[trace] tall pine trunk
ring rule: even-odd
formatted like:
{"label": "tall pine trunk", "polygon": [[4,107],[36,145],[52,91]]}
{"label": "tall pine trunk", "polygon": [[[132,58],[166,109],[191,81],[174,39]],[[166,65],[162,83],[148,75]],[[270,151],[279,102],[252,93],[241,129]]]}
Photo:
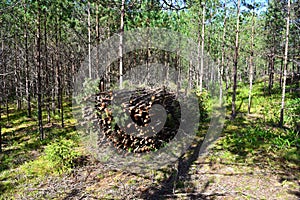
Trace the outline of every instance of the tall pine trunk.
{"label": "tall pine trunk", "polygon": [[279,122],[280,127],[283,127],[284,121],[284,117],[285,99],[286,81],[287,72],[288,58],[288,54],[289,36],[289,29],[290,11],[290,0],[288,0],[287,16],[286,21],[286,29],[285,42],[285,46],[284,63],[284,72],[283,77],[282,94],[281,108],[280,115],[280,124]]}
{"label": "tall pine trunk", "polygon": [[39,129],[40,139],[44,139],[43,125],[42,118],[42,94],[41,87],[42,83],[41,78],[41,15],[41,9],[39,4],[38,7],[38,22],[37,41],[37,54],[38,52],[37,59],[37,87],[38,105],[38,125]]}
{"label": "tall pine trunk", "polygon": [[[254,61],[253,63],[254,55],[254,35],[255,17],[254,7],[253,6],[252,13],[252,19],[251,36],[251,48],[250,63],[249,61],[250,66],[249,70],[250,75],[249,80],[249,87],[248,104],[248,114],[252,113],[251,112],[252,91],[253,73],[253,69]],[[253,5],[255,5],[255,1],[254,0]]]}
{"label": "tall pine trunk", "polygon": [[237,68],[238,64],[239,50],[239,25],[240,7],[240,0],[238,0],[237,10],[237,14],[236,31],[235,48],[234,64],[233,71],[233,86],[232,103],[232,110],[231,117],[233,120],[236,116],[236,98],[237,80]]}
{"label": "tall pine trunk", "polygon": [[[2,151],[2,131],[1,120],[2,110],[1,105],[3,100],[1,95],[0,97],[0,154]],[[1,50],[2,53],[1,58],[1,68],[3,68],[3,66],[2,66],[4,63],[4,43],[2,38],[2,34],[1,37],[2,41]],[[1,83],[2,83],[4,79],[2,75],[1,78]],[[1,88],[0,87],[0,92],[3,93],[3,89]]]}
{"label": "tall pine trunk", "polygon": [[1,101],[2,101],[0,97],[0,153],[2,152],[2,132],[1,119],[2,110],[1,105],[2,102]]}
{"label": "tall pine trunk", "polygon": [[205,6],[205,2],[202,2],[202,23],[201,40],[201,51],[200,68],[200,78],[199,76],[200,80],[199,79],[200,83],[200,92],[202,92],[203,88],[203,81],[204,65],[204,48],[205,32],[205,12],[206,8]]}
{"label": "tall pine trunk", "polygon": [[89,77],[91,80],[92,76],[91,61],[91,26],[90,17],[91,19],[90,14],[90,1],[88,1],[88,61]]}
{"label": "tall pine trunk", "polygon": [[122,89],[123,83],[123,39],[124,27],[124,23],[125,7],[125,0],[122,0],[121,9],[121,16],[120,35],[119,53],[119,60],[120,58],[119,67],[119,83],[120,89]]}
{"label": "tall pine trunk", "polygon": [[[31,118],[30,117],[32,116],[31,111],[31,102],[30,85],[30,77],[29,64],[29,60],[28,39],[28,30],[27,19],[26,15],[27,11],[26,6],[25,7],[25,26],[25,66],[26,80],[25,86],[27,102],[27,117]],[[24,5],[26,5],[25,3]]]}
{"label": "tall pine trunk", "polygon": [[46,95],[47,101],[46,105],[47,113],[47,121],[49,124],[51,120],[50,103],[51,105],[50,92],[49,81],[50,77],[49,76],[50,72],[48,68],[48,60],[47,39],[47,14],[45,10],[44,19],[44,55],[45,53],[44,67],[46,71],[46,83],[47,89],[46,87],[47,92]]}
{"label": "tall pine trunk", "polygon": [[219,93],[220,97],[219,97],[220,99],[220,105],[222,104],[223,88],[223,79],[224,71],[225,55],[225,50],[226,34],[226,29],[227,17],[226,6],[226,2],[225,0],[223,8],[225,12],[223,24],[223,28],[222,43],[221,61],[220,78],[220,95]]}

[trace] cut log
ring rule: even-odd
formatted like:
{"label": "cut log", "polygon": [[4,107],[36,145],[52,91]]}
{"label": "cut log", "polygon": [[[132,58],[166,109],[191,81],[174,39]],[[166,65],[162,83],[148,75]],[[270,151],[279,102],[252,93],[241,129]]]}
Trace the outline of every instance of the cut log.
{"label": "cut log", "polygon": [[[83,111],[83,116],[86,121],[93,122],[93,129],[98,130],[100,129],[98,139],[102,141],[104,137],[116,148],[120,150],[130,151],[136,153],[142,153],[156,150],[162,147],[163,144],[173,139],[179,129],[181,114],[180,105],[176,98],[176,93],[164,90],[166,88],[158,88],[156,89],[139,89],[132,91],[121,91],[114,95],[112,91],[103,91],[93,96],[86,97],[84,100],[88,102],[94,101],[96,113],[93,113],[93,109],[89,108],[85,108]],[[134,130],[139,131],[139,135],[144,135],[142,127],[148,126],[151,122],[151,117],[149,112],[153,104],[158,104],[162,105],[167,113],[167,120],[162,130],[149,137],[137,137],[135,133],[127,133],[123,130],[120,127],[115,121],[111,107],[112,101],[114,97],[117,98],[121,108],[124,112],[128,111],[132,120],[135,123],[129,123],[124,126],[130,128],[134,127]],[[97,123],[92,119],[97,118]],[[128,96],[130,97],[128,102]]]}

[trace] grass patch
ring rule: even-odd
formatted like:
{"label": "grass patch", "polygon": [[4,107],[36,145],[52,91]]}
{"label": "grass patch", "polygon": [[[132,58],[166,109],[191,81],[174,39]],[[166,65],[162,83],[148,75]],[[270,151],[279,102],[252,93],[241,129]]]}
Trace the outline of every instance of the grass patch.
{"label": "grass patch", "polygon": [[32,118],[28,118],[26,111],[18,111],[12,105],[10,108],[9,122],[6,121],[6,116],[2,116],[2,121],[3,147],[3,151],[0,155],[0,199],[14,199],[16,194],[22,194],[25,188],[23,187],[29,183],[32,185],[38,184],[43,179],[50,175],[55,176],[65,172],[69,172],[75,165],[75,160],[79,157],[84,154],[80,147],[80,141],[79,136],[75,129],[76,121],[73,117],[70,102],[64,102],[64,118],[65,128],[60,127],[60,115],[56,114],[56,118],[51,112],[51,123],[47,125],[47,113],[45,109],[43,112],[44,119],[43,117],[45,140],[40,140],[37,128],[37,113],[33,111],[32,114]]}
{"label": "grass patch", "polygon": [[[263,163],[267,163],[270,165],[281,165],[284,163],[289,166],[296,167],[300,165],[300,144],[299,133],[294,128],[293,124],[297,123],[299,119],[299,108],[300,104],[298,104],[299,99],[295,98],[295,94],[292,92],[286,92],[286,102],[287,108],[285,114],[285,127],[283,128],[278,127],[280,113],[281,99],[281,91],[278,84],[275,84],[271,95],[267,94],[267,87],[264,94],[264,83],[261,82],[254,85],[252,96],[252,108],[251,110],[254,115],[247,115],[248,97],[248,85],[244,84],[240,84],[237,91],[237,104],[239,116],[233,121],[227,121],[222,136],[216,144],[214,150],[221,159],[230,162]],[[229,97],[227,100],[229,112],[231,105],[231,100]],[[292,88],[297,87],[297,85],[290,85],[286,88]]]}

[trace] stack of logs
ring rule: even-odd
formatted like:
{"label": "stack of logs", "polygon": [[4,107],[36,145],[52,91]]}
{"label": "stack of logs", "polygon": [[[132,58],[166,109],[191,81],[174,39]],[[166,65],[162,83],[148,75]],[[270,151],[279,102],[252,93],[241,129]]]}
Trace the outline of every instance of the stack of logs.
{"label": "stack of logs", "polygon": [[[154,151],[160,148],[174,138],[178,130],[180,123],[181,112],[179,103],[176,99],[176,94],[172,92],[168,91],[164,88],[159,88],[155,89],[139,89],[132,91],[120,91],[114,94],[110,91],[101,92],[96,95],[95,99],[96,103],[95,105],[97,120],[97,124],[94,123],[94,128],[100,128],[100,132],[99,139],[105,137],[108,142],[114,145],[114,147],[120,150],[124,150],[129,152],[140,153]],[[142,131],[146,131],[143,128],[148,126],[151,122],[151,118],[156,116],[150,116],[150,109],[154,104],[158,104],[164,107],[167,118],[161,130],[150,135],[143,134]],[[131,118],[132,123],[119,125],[123,118],[123,124],[127,116]],[[117,105],[119,112],[118,116],[114,116],[115,114],[114,110]],[[139,133],[132,133],[128,128],[133,126],[133,129]],[[86,111],[84,114],[85,119],[89,115]]]}

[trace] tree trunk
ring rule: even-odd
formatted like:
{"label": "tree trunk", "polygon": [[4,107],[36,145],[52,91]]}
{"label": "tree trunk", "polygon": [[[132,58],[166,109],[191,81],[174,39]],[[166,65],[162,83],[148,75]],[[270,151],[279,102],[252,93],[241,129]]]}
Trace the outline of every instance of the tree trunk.
{"label": "tree trunk", "polygon": [[189,63],[188,74],[188,89],[191,90],[192,88],[192,70],[193,64],[191,59]]}
{"label": "tree trunk", "polygon": [[[57,56],[57,61],[58,81],[58,97],[59,109],[61,117],[61,127],[64,128],[64,115],[63,98],[63,78],[62,71],[63,73],[62,67],[60,62],[61,58],[59,53]],[[59,24],[58,33],[58,37],[60,41],[61,39],[61,27]],[[60,46],[58,43],[58,47],[60,50]]]}
{"label": "tree trunk", "polygon": [[[9,93],[9,89],[7,88],[8,82],[7,84],[8,79],[4,79],[3,84],[3,90],[5,94],[4,97],[5,95],[5,101],[6,113],[7,119],[6,117],[7,124],[9,121],[9,108],[8,101]],[[4,40],[2,40],[2,53],[3,51],[2,55],[4,72],[5,75],[7,72],[7,65],[6,56],[4,50]]]}
{"label": "tree trunk", "polygon": [[232,103],[232,111],[231,116],[233,120],[236,116],[236,98],[237,80],[237,71],[239,52],[239,25],[240,7],[240,0],[238,0],[237,11],[237,15],[236,32],[235,49],[234,63],[233,72],[233,86]]}
{"label": "tree trunk", "polygon": [[[96,66],[98,69],[99,65],[99,46],[100,38],[99,23],[99,7],[97,2],[96,4],[96,45],[97,43],[96,52]],[[99,78],[99,73],[97,73],[97,77],[99,80],[100,76]],[[103,75],[102,73],[101,76]],[[102,76],[101,78],[103,78]]]}
{"label": "tree trunk", "polygon": [[88,62],[89,76],[90,80],[92,78],[92,74],[91,61],[91,30],[90,15],[90,1],[88,1]]}
{"label": "tree trunk", "polygon": [[[56,62],[53,54],[52,53],[51,60],[52,66],[54,66],[52,70],[52,80],[54,84],[54,86],[52,86],[51,95],[52,107],[51,105],[52,113],[54,116],[56,112],[56,104],[55,100],[57,92],[57,77],[56,70],[57,72],[55,65],[56,67],[55,62]],[[57,53],[57,46],[56,44],[55,53],[55,57]]]}
{"label": "tree trunk", "polygon": [[59,32],[60,28],[59,19],[57,18],[56,28],[55,41],[55,46],[56,44],[55,53],[55,61],[56,65],[55,70],[55,83],[56,89],[55,93],[57,100],[56,98],[57,104],[57,109],[60,114],[60,108],[61,110],[60,103],[60,74],[59,67],[60,69],[59,58],[60,48],[59,45]]}
{"label": "tree trunk", "polygon": [[48,67],[48,59],[47,42],[47,15],[45,11],[44,18],[44,55],[45,53],[44,67],[46,71],[46,91],[47,91],[46,95],[47,101],[46,105],[47,113],[47,122],[50,123],[51,119],[50,106],[51,102],[50,95],[49,75],[50,73]]}
{"label": "tree trunk", "polygon": [[2,110],[1,106],[2,100],[0,97],[0,154],[2,151],[2,132],[1,119]]}
{"label": "tree trunk", "polygon": [[[225,12],[223,24],[223,28],[222,43],[221,61],[220,78],[220,105],[222,104],[223,88],[223,82],[224,68],[225,50],[226,34],[226,29],[227,17],[226,6],[226,2],[225,0],[223,8]],[[227,87],[227,84],[226,85]]]}
{"label": "tree trunk", "polygon": [[284,58],[282,58],[281,61],[280,72],[280,76],[279,81],[280,89],[282,89],[283,76],[283,72]]}
{"label": "tree trunk", "polygon": [[284,115],[285,99],[286,81],[287,72],[288,58],[288,54],[289,36],[289,29],[290,11],[290,0],[288,0],[287,17],[286,21],[286,25],[285,46],[284,63],[284,71],[283,78],[282,95],[281,109],[280,116],[280,124],[279,122],[280,127],[283,127],[284,119]]}
{"label": "tree trunk", "polygon": [[164,84],[167,88],[169,85],[168,86],[169,82],[169,63],[170,65],[169,60],[169,56],[168,52],[165,52],[164,55],[164,59],[165,63],[164,61],[165,69],[165,78],[166,76]]}
{"label": "tree trunk", "polygon": [[202,92],[203,86],[203,81],[204,65],[204,48],[205,26],[205,12],[206,8],[205,6],[205,2],[202,2],[202,7],[203,11],[202,16],[202,25],[201,42],[201,53],[200,70],[200,78],[199,76],[200,80],[199,80],[200,82],[200,92]]}
{"label": "tree trunk", "polygon": [[29,56],[28,58],[29,53],[28,46],[28,28],[26,15],[27,11],[26,6],[25,7],[25,40],[25,64],[26,78],[25,82],[26,81],[25,85],[26,89],[27,105],[27,115],[30,119],[32,115],[31,112],[31,102],[30,85],[29,62]]}
{"label": "tree trunk", "polygon": [[[269,89],[268,87],[269,91],[269,95],[271,95],[273,86],[274,76],[274,72],[275,56],[275,43],[272,49],[272,52],[269,58]],[[274,44],[275,42],[275,37],[274,39]]]}
{"label": "tree trunk", "polygon": [[[1,95],[0,97],[0,154],[2,151],[2,131],[1,120],[2,110],[1,105],[3,100]],[[1,34],[2,43],[1,47],[1,51],[2,53],[1,60],[1,68],[5,68],[2,65],[4,65],[4,41]],[[1,75],[1,83],[2,83],[4,79]],[[1,93],[3,93],[3,89],[1,87],[0,89]]]}
{"label": "tree trunk", "polygon": [[14,41],[15,50],[14,48],[15,52],[14,58],[15,64],[14,72],[15,78],[15,93],[17,101],[17,110],[20,111],[22,106],[21,99],[21,94],[20,96],[21,90],[20,92],[21,88],[19,85],[20,85],[20,78],[18,70],[19,68],[18,51],[18,46],[17,33],[15,36],[15,43]]}
{"label": "tree trunk", "polygon": [[[251,36],[251,53],[249,63],[250,64],[249,71],[250,75],[249,80],[249,88],[248,105],[248,114],[252,113],[251,112],[251,104],[252,98],[251,100],[252,94],[252,89],[253,73],[253,66],[254,50],[254,34],[255,18],[254,20],[255,15],[254,8],[253,6],[252,15],[252,19]],[[255,2],[254,0],[253,4],[255,7]]]}
{"label": "tree trunk", "polygon": [[119,57],[120,61],[119,66],[119,83],[120,89],[122,89],[123,83],[123,40],[124,24],[125,7],[125,0],[122,0],[121,9],[121,17],[120,34],[120,38],[119,53]]}
{"label": "tree trunk", "polygon": [[229,87],[230,80],[229,71],[230,70],[228,66],[229,66],[229,60],[227,57],[226,61],[226,65],[227,67],[225,69],[225,79],[226,91],[228,91]]}
{"label": "tree trunk", "polygon": [[41,18],[40,20],[41,10],[40,6],[39,4],[38,13],[38,23],[37,42],[37,49],[38,53],[37,58],[37,86],[38,104],[38,122],[40,138],[42,141],[44,138],[43,126],[42,117],[42,101],[41,80]]}

